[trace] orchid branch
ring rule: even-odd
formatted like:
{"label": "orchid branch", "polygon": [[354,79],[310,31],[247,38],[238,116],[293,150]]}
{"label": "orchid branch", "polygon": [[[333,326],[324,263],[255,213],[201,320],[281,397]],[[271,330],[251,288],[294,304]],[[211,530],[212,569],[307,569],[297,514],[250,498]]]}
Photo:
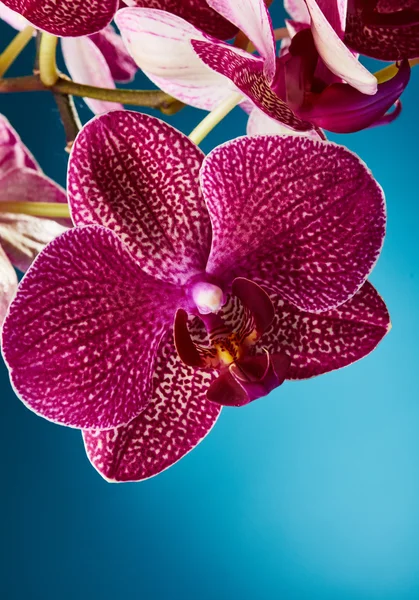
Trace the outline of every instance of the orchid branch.
{"label": "orchid branch", "polygon": [[41,38],[39,50],[39,59],[40,77],[41,81],[45,86],[50,87],[54,86],[57,82],[59,78],[59,74],[56,62],[56,50],[58,41],[57,37],[48,33],[44,32]]}
{"label": "orchid branch", "polygon": [[232,111],[237,104],[244,98],[240,93],[233,93],[224,100],[201,121],[193,130],[189,135],[189,139],[198,145],[208,134],[228,113]]}
{"label": "orchid branch", "polygon": [[2,77],[27,45],[32,38],[35,30],[32,26],[28,26],[17,34],[10,43],[0,55],[0,77]]}
{"label": "orchid branch", "polygon": [[[396,75],[398,70],[397,63],[394,63],[382,69],[374,74],[379,84],[380,83],[384,83],[392,78]],[[408,61],[411,68],[419,64],[419,58],[416,58]]]}
{"label": "orchid branch", "polygon": [[70,218],[69,206],[65,203],[33,202],[0,202],[0,213],[24,214],[26,215],[57,219],[56,218]]}

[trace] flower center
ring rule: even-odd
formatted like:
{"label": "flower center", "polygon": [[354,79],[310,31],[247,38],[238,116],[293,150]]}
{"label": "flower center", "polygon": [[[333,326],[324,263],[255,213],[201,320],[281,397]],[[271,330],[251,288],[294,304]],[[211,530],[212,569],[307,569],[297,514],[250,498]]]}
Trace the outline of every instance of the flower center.
{"label": "flower center", "polygon": [[224,295],[222,291],[218,286],[208,282],[200,281],[193,286],[192,291],[192,298],[198,310],[202,314],[217,313],[222,307],[224,300]]}

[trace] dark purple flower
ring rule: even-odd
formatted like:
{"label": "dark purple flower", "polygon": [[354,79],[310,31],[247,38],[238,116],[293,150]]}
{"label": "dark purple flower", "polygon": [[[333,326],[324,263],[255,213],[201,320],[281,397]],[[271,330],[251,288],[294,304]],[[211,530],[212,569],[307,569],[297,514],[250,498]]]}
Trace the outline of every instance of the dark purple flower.
{"label": "dark purple flower", "polygon": [[82,429],[90,461],[110,480],[139,480],[159,473],[191,450],[211,430],[223,405],[242,405],[267,394],[287,378],[296,379],[314,376],[349,364],[371,352],[390,327],[384,303],[366,279],[380,252],[385,230],[385,209],[382,191],[362,162],[343,147],[302,137],[268,136],[233,140],[215,149],[207,157],[184,135],[155,118],[128,111],[114,111],[90,121],[78,135],[70,159],[68,189],[72,217],[77,226],[56,239],[43,251],[24,278],[3,327],[3,351],[16,392],[28,407],[51,421]]}

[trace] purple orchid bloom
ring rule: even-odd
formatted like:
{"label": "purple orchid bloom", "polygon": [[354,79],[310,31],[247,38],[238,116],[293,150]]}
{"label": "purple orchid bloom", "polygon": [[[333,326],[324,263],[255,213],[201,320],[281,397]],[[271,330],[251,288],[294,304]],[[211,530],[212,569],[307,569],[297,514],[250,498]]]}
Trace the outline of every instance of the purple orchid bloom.
{"label": "purple orchid bloom", "polygon": [[32,155],[22,142],[17,133],[4,116],[0,115],[0,325],[2,324],[10,302],[16,291],[17,285],[17,278],[13,266],[22,271],[26,270],[40,251],[52,240],[67,229],[63,226],[69,223],[61,223],[48,219],[43,219],[21,214],[15,214],[1,210],[2,203],[15,203],[42,200],[46,202],[67,202],[65,191],[53,181],[44,175]]}
{"label": "purple orchid bloom", "polygon": [[398,60],[419,57],[419,0],[347,0],[347,18],[345,36],[345,42],[353,49],[365,55],[382,60]]}
{"label": "purple orchid bloom", "polygon": [[314,0],[308,0],[313,22],[312,35],[309,30],[298,32],[287,54],[277,57],[273,30],[268,10],[263,0],[244,0],[239,3],[232,0],[208,0],[209,5],[234,24],[247,36],[259,53],[257,56],[207,35],[175,15],[152,9],[128,8],[117,11],[116,20],[127,48],[137,64],[156,85],[179,100],[197,107],[210,110],[233,93],[239,91],[251,101],[251,107],[258,109],[252,117],[249,133],[264,132],[272,122],[259,123],[261,113],[296,132],[310,132],[315,136],[317,128],[324,128],[334,132],[349,133],[378,123],[395,103],[407,84],[411,70],[406,63],[392,80],[377,86],[377,79],[363,67],[339,36],[339,22],[336,18],[331,25]]}
{"label": "purple orchid bloom", "polygon": [[[132,81],[137,71],[137,67],[125,48],[121,38],[110,24],[104,29],[90,36],[76,37],[66,37],[61,40],[63,54],[66,66],[73,80],[78,83],[108,88],[115,88],[115,82],[126,83]],[[0,2],[0,18],[19,31],[23,30],[29,23],[26,19]],[[95,115],[117,108],[123,109],[122,105],[100,100],[85,98],[84,100]]]}
{"label": "purple orchid bloom", "polygon": [[99,32],[109,25],[119,7],[130,6],[138,6],[156,8],[180,15],[210,34],[225,39],[232,37],[238,31],[235,27],[210,8],[205,0],[127,0],[123,2],[119,0],[3,0],[4,5],[18,13],[38,29],[42,30],[61,37],[76,37],[89,35]]}
{"label": "purple orchid bloom", "polygon": [[130,111],[113,111],[89,121],[77,137],[70,157],[68,181],[69,204],[76,227],[58,237],[41,253],[21,283],[3,326],[3,352],[16,393],[31,410],[54,422],[82,429],[88,456],[98,471],[109,481],[133,481],[153,476],[175,463],[198,444],[212,428],[223,405],[242,405],[264,396],[287,379],[307,378],[348,365],[371,352],[389,329],[389,318],[384,302],[366,279],[379,255],[385,231],[385,209],[383,192],[363,163],[343,147],[302,137],[274,136],[238,138],[215,149],[206,157],[186,136],[156,118]]}

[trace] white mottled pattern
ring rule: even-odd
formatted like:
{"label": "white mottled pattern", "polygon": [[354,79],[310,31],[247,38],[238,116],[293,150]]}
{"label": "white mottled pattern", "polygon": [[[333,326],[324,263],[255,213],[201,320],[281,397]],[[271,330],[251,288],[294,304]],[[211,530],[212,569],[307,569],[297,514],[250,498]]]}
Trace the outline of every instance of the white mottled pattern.
{"label": "white mottled pattern", "polygon": [[184,283],[192,276],[205,270],[210,245],[211,233],[209,217],[199,186],[199,171],[204,155],[186,136],[159,120],[140,113],[128,111],[115,111],[91,121],[83,129],[75,141],[70,160],[68,180],[68,194],[73,219],[77,225],[94,224],[103,225],[114,231],[131,251],[143,270],[159,279],[178,284]]}
{"label": "white mottled pattern", "polygon": [[364,282],[376,262],[383,243],[386,219],[384,197],[381,189],[360,159],[343,147],[302,137],[261,136],[234,140],[214,149],[205,160],[201,173],[203,191],[212,220],[213,240],[207,271],[229,282],[235,276],[243,276],[258,283],[269,279],[277,292],[300,308],[316,312],[334,308],[351,297]]}
{"label": "white mottled pattern", "polygon": [[79,36],[93,33],[102,29],[110,23],[119,5],[119,0],[3,0],[4,4],[9,8],[19,13],[37,28],[58,36]]}
{"label": "white mottled pattern", "polygon": [[209,432],[217,420],[222,407],[206,400],[206,391],[216,376],[216,372],[200,370],[185,366],[178,357],[174,347],[172,333],[166,335],[160,347],[153,376],[153,389],[149,405],[143,413],[126,426],[108,431],[92,431],[83,433],[87,453],[93,465],[107,479],[113,481],[137,481],[151,477],[174,464],[197,445]]}
{"label": "white mottled pattern", "polygon": [[142,411],[149,402],[155,355],[162,335],[171,325],[181,294],[177,288],[157,281],[142,271],[116,235],[103,227],[90,226],[71,229],[53,241],[39,256],[20,284],[19,294],[11,307],[3,328],[3,353],[11,375],[11,380],[19,397],[33,410],[46,418],[65,425],[81,428],[109,428],[128,423]]}

